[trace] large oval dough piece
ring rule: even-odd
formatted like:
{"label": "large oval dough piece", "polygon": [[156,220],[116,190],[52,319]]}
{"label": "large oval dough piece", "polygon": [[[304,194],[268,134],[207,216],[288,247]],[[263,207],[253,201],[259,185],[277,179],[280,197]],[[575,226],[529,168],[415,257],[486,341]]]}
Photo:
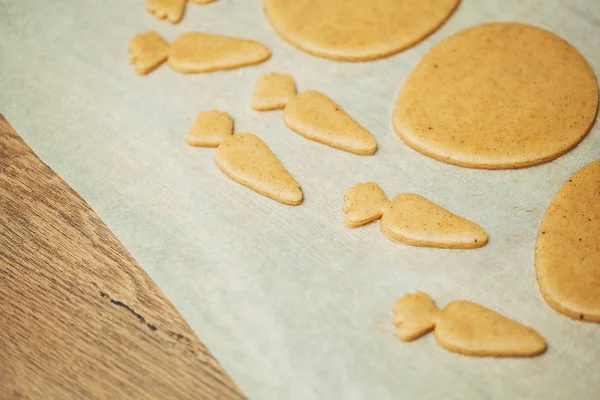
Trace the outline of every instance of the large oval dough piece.
{"label": "large oval dough piece", "polygon": [[573,175],[559,190],[550,204],[542,220],[538,233],[535,254],[535,266],[540,290],[547,303],[555,310],[572,318],[600,322],[600,159],[586,166]]}
{"label": "large oval dough piece", "polygon": [[431,157],[448,163],[467,167],[493,169],[519,168],[543,163],[558,157],[576,146],[586,135],[594,121],[598,104],[598,85],[590,66],[574,47],[559,37],[545,30],[518,23],[488,23],[467,29],[444,40],[429,51],[409,75],[400,92],[393,117],[394,126],[399,136],[411,147]]}
{"label": "large oval dough piece", "polygon": [[460,0],[279,0],[263,0],[264,10],[271,24],[283,39],[302,50],[315,55],[338,60],[355,61],[376,59],[388,56],[404,49],[420,41],[439,27],[452,13]]}

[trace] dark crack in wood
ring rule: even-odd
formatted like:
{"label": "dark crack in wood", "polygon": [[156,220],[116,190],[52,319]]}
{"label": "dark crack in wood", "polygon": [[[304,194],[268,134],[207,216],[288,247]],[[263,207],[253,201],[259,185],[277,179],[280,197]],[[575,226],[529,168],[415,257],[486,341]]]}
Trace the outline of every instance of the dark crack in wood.
{"label": "dark crack in wood", "polygon": [[153,331],[155,331],[158,329],[155,325],[148,322],[146,320],[142,315],[138,313],[132,308],[126,304],[121,301],[112,299],[108,294],[102,291],[100,291],[100,293],[101,297],[109,299],[111,303],[123,308],[127,310],[132,314],[137,317],[137,318],[140,322],[141,323],[145,324],[147,327]]}

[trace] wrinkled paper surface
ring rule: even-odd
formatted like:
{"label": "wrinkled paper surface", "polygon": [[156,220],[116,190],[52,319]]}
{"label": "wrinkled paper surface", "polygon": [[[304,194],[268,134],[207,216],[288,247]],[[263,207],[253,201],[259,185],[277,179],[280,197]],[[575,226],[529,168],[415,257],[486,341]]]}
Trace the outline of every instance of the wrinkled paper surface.
{"label": "wrinkled paper surface", "polygon": [[[478,399],[482,398],[597,399],[600,392],[598,365],[600,325],[569,320],[548,308],[538,292],[533,265],[534,240],[543,212],[562,183],[579,168],[600,157],[600,125],[576,149],[548,164],[516,171],[489,171],[466,169],[440,163],[411,150],[398,139],[391,126],[392,104],[405,77],[426,51],[443,38],[471,25],[487,21],[523,21],[549,29],[571,42],[600,74],[600,2],[593,0],[489,0],[464,0],[447,24],[422,43],[393,57],[369,63],[340,63],[307,55],[282,41],[269,26],[258,0],[222,0],[203,6],[190,4],[180,25],[160,21],[145,11],[144,1],[106,0],[0,1],[0,110],[36,153],[85,198],[160,287],[242,389],[251,399]],[[392,303],[405,292],[425,290],[442,306],[455,299],[473,300],[537,329],[550,343],[547,354],[533,359],[484,359],[459,356],[437,346],[432,334],[408,344],[395,339],[391,315]],[[390,198],[402,192],[416,192],[485,227],[491,242],[480,250],[454,251],[410,247],[389,241],[380,233],[378,223],[354,230],[344,227],[341,209],[344,191],[357,182],[376,180]],[[188,148],[183,137],[199,111],[213,108],[230,112],[237,132],[252,131],[261,137],[302,185],[306,201],[299,207],[282,206],[231,181],[214,166],[214,149]],[[300,90],[314,89],[326,93],[375,135],[380,149],[374,157],[357,156],[314,143],[285,128],[281,111],[259,113],[249,108],[253,88],[260,74],[274,71],[292,74]],[[196,30],[257,39],[272,48],[272,58],[262,65],[229,71],[185,76],[164,65],[146,77],[135,75],[126,51],[130,37],[153,28],[171,42],[180,33]]]}

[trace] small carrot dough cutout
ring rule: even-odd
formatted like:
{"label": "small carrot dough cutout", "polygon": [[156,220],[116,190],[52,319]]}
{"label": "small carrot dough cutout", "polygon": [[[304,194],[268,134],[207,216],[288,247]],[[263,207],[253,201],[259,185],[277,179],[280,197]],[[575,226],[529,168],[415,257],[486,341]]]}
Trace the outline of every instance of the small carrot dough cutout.
{"label": "small carrot dough cutout", "polygon": [[488,234],[478,225],[454,214],[444,208],[417,194],[408,193],[400,194],[389,202],[379,186],[373,182],[356,184],[345,192],[343,210],[346,215],[344,223],[349,227],[359,227],[380,219],[381,230],[385,236],[392,240],[413,246],[452,249],[473,249],[485,246],[488,241]]}
{"label": "small carrot dough cutout", "polygon": [[187,0],[146,0],[146,7],[149,12],[153,14],[160,19],[166,19],[170,22],[175,24],[179,22],[183,15]]}
{"label": "small carrot dough cutout", "polygon": [[302,203],[303,199],[302,191],[298,183],[285,168],[265,143],[253,133],[240,133],[224,138],[217,149],[215,160],[219,169],[234,181],[251,189],[262,195],[270,198],[286,205],[298,205]]}
{"label": "small carrot dough cutout", "polygon": [[507,318],[498,313],[473,302],[463,300],[453,301],[440,310],[425,292],[417,292],[413,294],[406,294],[396,302],[393,308],[394,324],[397,328],[397,337],[402,341],[411,341],[432,331],[438,344],[447,350],[469,356],[490,357],[532,357],[544,353],[547,347],[545,339],[534,329]]}
{"label": "small carrot dough cutout", "polygon": [[185,140],[188,145],[198,147],[218,147],[223,140],[233,134],[233,121],[231,117],[228,113],[215,110],[203,111],[199,113],[188,132]]}
{"label": "small carrot dough cutout", "polygon": [[254,90],[251,106],[255,111],[266,111],[286,108],[287,101],[296,94],[296,88],[293,78],[288,74],[269,73],[271,74],[261,75],[257,84]]}
{"label": "small carrot dough cutout", "polygon": [[242,39],[219,35],[196,32],[189,32],[181,35],[169,46],[154,30],[135,36],[130,42],[129,48],[131,60],[139,74],[145,75],[167,60],[170,67],[174,70],[181,73],[197,73],[231,69],[260,63],[270,58],[270,50],[262,44],[252,40]]}
{"label": "small carrot dough cutout", "polygon": [[185,140],[190,146],[205,147],[217,147],[215,161],[219,169],[234,181],[249,188],[262,195],[287,205],[300,205],[303,200],[303,193],[297,181],[293,178],[270,149],[262,140],[252,133],[241,133],[233,135],[233,120],[228,113],[215,110],[200,112],[188,132]]}
{"label": "small carrot dough cutout", "polygon": [[317,91],[305,91],[291,98],[284,109],[284,121],[289,128],[308,139],[342,150],[359,155],[374,155],[377,149],[377,144],[372,134],[354,120],[331,99],[327,96]]}
{"label": "small carrot dough cutout", "polygon": [[[146,9],[160,19],[165,19],[174,24],[178,23],[182,18],[185,10],[186,4],[188,0],[146,0]],[[190,2],[198,4],[207,4],[215,0],[189,0]]]}

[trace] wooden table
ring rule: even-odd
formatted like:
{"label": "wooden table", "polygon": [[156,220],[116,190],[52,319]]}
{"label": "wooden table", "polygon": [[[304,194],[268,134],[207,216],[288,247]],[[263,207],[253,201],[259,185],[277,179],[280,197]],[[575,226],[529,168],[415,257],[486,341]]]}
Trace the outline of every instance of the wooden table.
{"label": "wooden table", "polygon": [[136,398],[243,399],[243,395],[165,296],[83,199],[36,156],[0,114],[0,399]]}

